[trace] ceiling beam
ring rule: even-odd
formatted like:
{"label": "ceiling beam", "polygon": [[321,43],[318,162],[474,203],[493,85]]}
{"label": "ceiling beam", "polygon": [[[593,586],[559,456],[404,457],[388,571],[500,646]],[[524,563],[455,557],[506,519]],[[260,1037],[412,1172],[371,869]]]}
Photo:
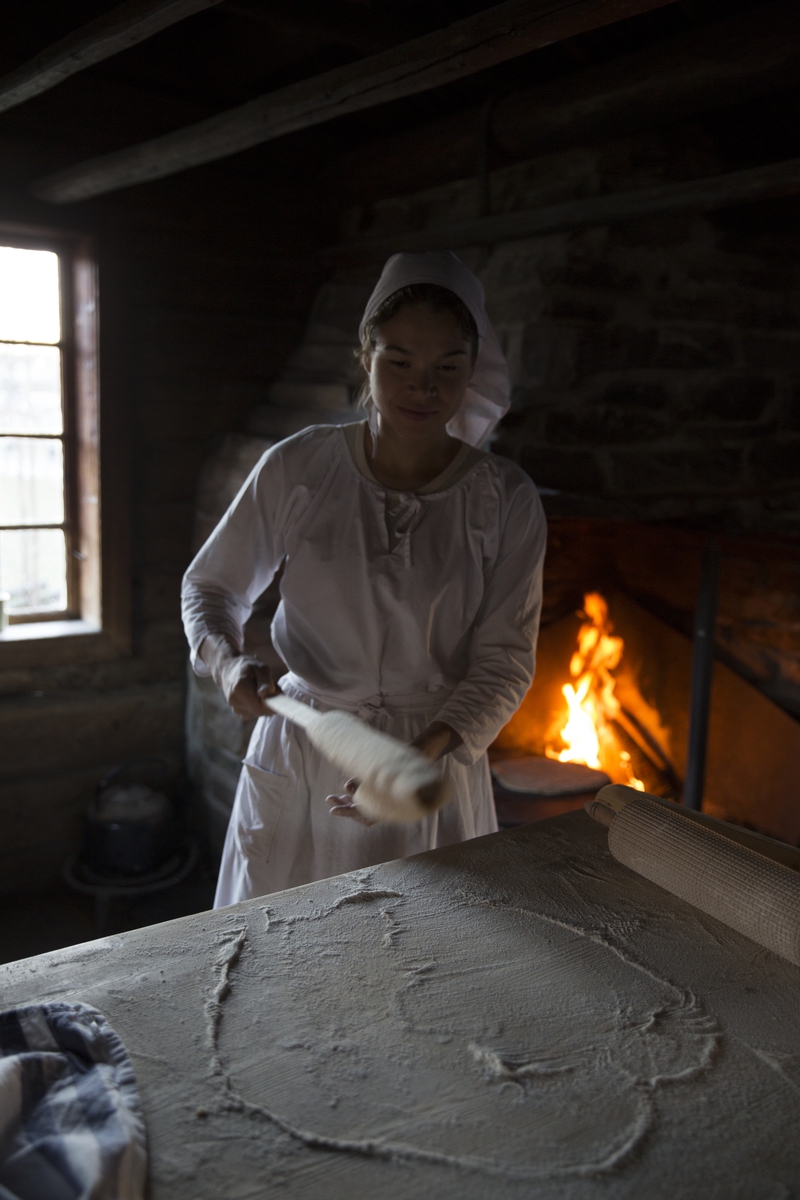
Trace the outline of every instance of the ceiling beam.
{"label": "ceiling beam", "polygon": [[75,165],[37,182],[32,189],[36,196],[57,203],[76,201],[159,178],[242,151],[272,139],[352,113],[439,87],[538,48],[661,6],[672,0],[507,0],[502,4],[392,49],[279,90],[191,126],[138,145]]}
{"label": "ceiling beam", "polygon": [[[761,95],[796,86],[800,76],[800,6],[796,0],[775,0],[758,8],[701,26],[552,81],[516,90],[497,100],[489,115],[491,144],[514,158],[526,158],[545,152],[635,133],[724,108]],[[349,149],[334,165],[331,183],[354,204],[419,190],[476,173],[480,111],[474,109],[455,113]]]}
{"label": "ceiling beam", "polygon": [[16,106],[56,86],[69,77],[95,64],[119,53],[198,12],[216,5],[221,0],[128,0],[50,46],[16,70],[0,79],[0,112]]}
{"label": "ceiling beam", "polygon": [[403,13],[391,11],[384,4],[378,20],[369,18],[362,6],[351,4],[299,4],[294,0],[270,0],[268,7],[256,0],[223,0],[225,11],[268,28],[273,36],[280,32],[327,44],[346,46],[364,55],[375,54],[401,42],[416,32]]}
{"label": "ceiling beam", "polygon": [[800,158],[692,181],[609,194],[475,219],[471,221],[438,224],[422,231],[388,237],[362,238],[323,251],[323,260],[328,267],[363,265],[381,261],[392,253],[486,245],[619,222],[659,214],[690,210],[706,211],[732,205],[800,194]]}
{"label": "ceiling beam", "polygon": [[780,0],[709,24],[544,85],[525,88],[498,102],[492,113],[492,133],[497,146],[517,158],[614,132],[622,135],[665,121],[673,122],[698,112],[720,109],[755,95],[797,85],[800,64],[800,6],[796,0]]}

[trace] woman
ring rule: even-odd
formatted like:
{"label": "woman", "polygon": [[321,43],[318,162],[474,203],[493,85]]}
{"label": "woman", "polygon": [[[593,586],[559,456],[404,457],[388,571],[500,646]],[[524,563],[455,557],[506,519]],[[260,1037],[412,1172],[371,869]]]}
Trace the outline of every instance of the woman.
{"label": "woman", "polygon": [[[214,677],[237,714],[259,717],[242,770],[222,858],[216,907],[491,832],[497,828],[485,749],[519,705],[533,677],[546,526],[536,488],[518,467],[479,448],[508,407],[508,370],[485,311],[482,285],[452,253],[397,254],[387,262],[363,317],[361,358],[368,376],[367,421],[343,427],[314,426],[274,446],[263,456],[224,518],[186,572],[183,589],[184,622],[196,672]],[[415,825],[365,824],[351,796],[355,787],[313,749],[302,730],[265,709],[261,698],[277,690],[265,666],[242,653],[243,627],[254,603],[282,566],[281,599],[272,627],[275,646],[288,668],[280,690],[320,709],[342,708],[422,750],[451,778],[454,800]]]}

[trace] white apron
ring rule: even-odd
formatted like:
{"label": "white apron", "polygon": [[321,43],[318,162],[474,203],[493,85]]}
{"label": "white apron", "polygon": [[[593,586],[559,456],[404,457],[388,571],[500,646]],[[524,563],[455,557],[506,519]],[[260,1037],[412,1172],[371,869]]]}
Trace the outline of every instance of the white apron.
{"label": "white apron", "polygon": [[[497,828],[488,764],[485,754],[471,767],[445,757],[443,771],[453,784],[455,800],[439,811],[413,824],[377,824],[368,828],[350,819],[331,816],[324,797],[342,792],[346,777],[313,749],[304,731],[278,715],[258,720],[242,770],[225,843],[215,899],[215,907],[335,875],[492,832]],[[310,693],[289,677],[283,677],[281,690],[322,710],[346,707],[371,725],[408,743],[437,716],[443,698],[426,696],[367,701],[354,708]]]}

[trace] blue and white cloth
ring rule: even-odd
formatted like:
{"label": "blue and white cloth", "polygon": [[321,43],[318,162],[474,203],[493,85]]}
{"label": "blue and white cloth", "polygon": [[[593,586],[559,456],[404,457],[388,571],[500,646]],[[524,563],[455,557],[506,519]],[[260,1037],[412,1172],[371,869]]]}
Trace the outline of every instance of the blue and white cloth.
{"label": "blue and white cloth", "polygon": [[80,1003],[57,1002],[0,1012],[0,1200],[143,1200],[146,1170],[146,1143],[144,1122],[131,1061],[121,1040],[98,1010]]}

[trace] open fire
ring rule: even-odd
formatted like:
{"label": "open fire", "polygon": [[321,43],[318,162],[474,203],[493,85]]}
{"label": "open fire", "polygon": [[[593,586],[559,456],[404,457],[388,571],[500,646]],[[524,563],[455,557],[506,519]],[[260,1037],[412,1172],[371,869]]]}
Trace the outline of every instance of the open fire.
{"label": "open fire", "polygon": [[621,716],[621,706],[615,695],[616,682],[612,673],[621,661],[624,647],[623,638],[614,635],[606,601],[598,592],[585,594],[583,615],[585,619],[578,633],[578,646],[571,658],[570,671],[574,681],[565,683],[561,689],[569,707],[566,722],[554,735],[545,748],[546,755],[562,762],[580,763],[603,771],[615,782],[623,783],[643,791],[645,785],[634,773],[630,754],[620,744],[613,725]]}
{"label": "open fire", "polygon": [[[550,610],[563,613],[543,623],[538,643],[536,675],[525,699],[489,749],[499,817],[506,824],[539,819],[570,810],[570,776],[577,788],[583,769],[601,770],[611,781],[681,802],[683,793],[692,657],[692,642],[619,589],[603,594],[586,588],[580,612],[565,612],[572,594],[571,586]],[[718,660],[714,669],[704,811],[800,845],[796,768],[800,753],[799,723]],[[558,600],[563,577],[553,574],[553,594]],[[584,797],[576,794],[572,807],[580,807]]]}

